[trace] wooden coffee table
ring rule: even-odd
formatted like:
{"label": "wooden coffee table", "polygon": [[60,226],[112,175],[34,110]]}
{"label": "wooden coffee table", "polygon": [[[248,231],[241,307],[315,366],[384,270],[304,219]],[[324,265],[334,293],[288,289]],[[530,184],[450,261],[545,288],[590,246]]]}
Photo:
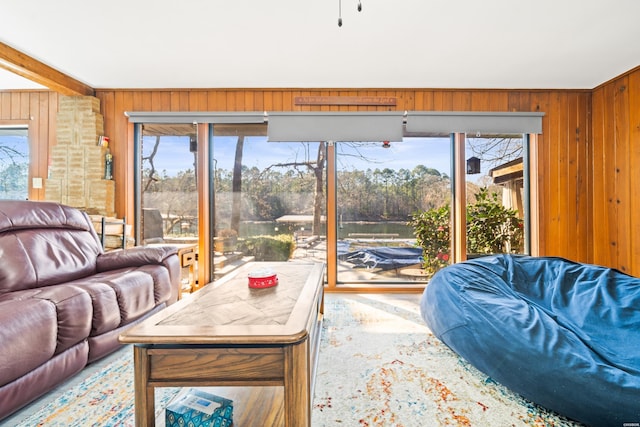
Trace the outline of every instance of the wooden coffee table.
{"label": "wooden coffee table", "polygon": [[[154,426],[154,387],[191,386],[279,386],[283,388],[284,413],[284,425],[288,427],[310,427],[313,387],[323,313],[323,301],[324,263],[281,262],[277,263],[250,263],[165,309],[120,335],[121,343],[134,343],[135,388],[135,417],[137,426]],[[279,278],[278,286],[265,289],[252,289],[248,287],[248,272],[266,267],[273,269]],[[250,407],[234,402],[234,420],[244,414],[238,414],[238,409],[251,411]],[[279,418],[272,413],[269,419]]]}

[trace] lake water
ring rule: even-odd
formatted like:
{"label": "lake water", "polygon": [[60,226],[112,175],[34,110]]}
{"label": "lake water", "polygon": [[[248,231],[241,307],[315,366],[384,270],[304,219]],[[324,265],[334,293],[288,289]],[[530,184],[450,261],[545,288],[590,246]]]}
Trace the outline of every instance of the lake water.
{"label": "lake water", "polygon": [[[402,222],[344,222],[339,226],[338,233],[338,238],[340,239],[349,237],[349,234],[397,234],[396,238],[405,239],[414,239],[413,229]],[[302,224],[267,222],[247,222],[240,225],[240,237],[263,235],[292,234],[296,231],[306,230],[310,230],[311,224],[300,225]],[[324,224],[322,226],[322,233],[326,234],[326,228]]]}

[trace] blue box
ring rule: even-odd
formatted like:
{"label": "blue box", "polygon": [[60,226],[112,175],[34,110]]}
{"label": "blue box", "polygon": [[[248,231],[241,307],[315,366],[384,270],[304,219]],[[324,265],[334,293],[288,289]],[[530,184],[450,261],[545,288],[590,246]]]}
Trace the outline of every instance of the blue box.
{"label": "blue box", "polygon": [[170,402],[166,409],[165,417],[166,427],[182,427],[186,426],[201,427],[231,427],[233,424],[233,401],[192,388],[183,393],[179,394],[174,400]]}

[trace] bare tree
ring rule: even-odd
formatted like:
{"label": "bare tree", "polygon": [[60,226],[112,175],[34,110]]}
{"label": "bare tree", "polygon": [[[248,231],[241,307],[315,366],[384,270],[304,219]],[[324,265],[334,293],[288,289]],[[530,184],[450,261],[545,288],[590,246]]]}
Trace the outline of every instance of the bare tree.
{"label": "bare tree", "polygon": [[315,178],[313,212],[312,234],[319,234],[321,227],[322,203],[324,198],[323,185],[324,170],[326,165],[326,143],[321,141],[318,145],[318,149],[315,160],[310,160],[309,151],[309,144],[305,143],[305,160],[295,160],[291,162],[277,163],[269,166],[262,172],[265,173],[273,168],[286,167],[292,167],[297,170],[300,168],[305,168],[313,173]]}
{"label": "bare tree", "polygon": [[[319,234],[321,229],[322,208],[324,197],[324,173],[326,166],[326,142],[319,142],[315,159],[311,160],[310,143],[302,143],[304,148],[304,159],[300,160],[296,159],[290,162],[276,163],[266,168],[263,172],[264,173],[275,167],[292,167],[297,170],[304,168],[314,174],[315,181],[313,203],[313,211],[312,234]],[[365,156],[358,147],[360,147],[372,144],[368,142],[341,142],[338,144],[343,144],[347,145],[352,149],[353,153],[341,153],[341,158],[353,157],[365,160],[370,163],[381,163]]]}
{"label": "bare tree", "polygon": [[244,135],[239,135],[236,145],[232,184],[232,202],[231,221],[230,228],[239,234],[241,210],[242,172],[242,163],[244,140]]}
{"label": "bare tree", "polygon": [[490,169],[521,157],[523,153],[523,149],[522,138],[518,137],[507,137],[485,138],[476,137],[478,138],[468,138],[467,142],[472,154],[477,157],[482,161],[486,163],[487,167]]}
{"label": "bare tree", "polygon": [[25,156],[19,151],[14,148],[4,145],[0,145],[0,163],[16,163],[16,159],[24,159]]}
{"label": "bare tree", "polygon": [[317,235],[320,233],[323,195],[323,174],[326,163],[326,148],[324,142],[320,142],[318,146],[318,150],[315,164],[316,166],[312,168],[315,178],[314,197],[314,209],[312,230],[312,234]]}
{"label": "bare tree", "polygon": [[28,156],[18,150],[6,145],[0,145],[0,189],[3,195],[2,197],[11,198],[22,196],[27,188],[26,183],[28,176],[28,171],[29,163]]}
{"label": "bare tree", "polygon": [[156,136],[152,151],[148,156],[142,157],[142,162],[146,161],[150,164],[149,172],[147,176],[147,180],[143,191],[150,191],[151,185],[159,180],[157,176],[157,172],[155,168],[154,161],[156,154],[157,154],[160,142],[160,136]]}
{"label": "bare tree", "polygon": [[164,149],[161,145],[162,135],[147,135],[144,141],[146,146],[147,141],[151,149],[148,155],[142,157],[143,165],[142,188],[142,204],[144,208],[156,209],[160,211],[163,217],[164,235],[171,235],[176,225],[192,221],[197,213],[196,175],[194,169],[188,169],[181,171],[175,176],[168,176],[166,170],[158,170],[155,163]]}

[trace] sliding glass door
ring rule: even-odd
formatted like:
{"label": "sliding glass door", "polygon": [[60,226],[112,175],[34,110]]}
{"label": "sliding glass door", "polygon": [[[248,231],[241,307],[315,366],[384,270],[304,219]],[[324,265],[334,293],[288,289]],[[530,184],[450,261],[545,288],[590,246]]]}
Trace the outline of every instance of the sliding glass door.
{"label": "sliding glass door", "polygon": [[524,203],[525,198],[524,171],[525,148],[523,135],[507,135],[484,134],[480,135],[467,135],[465,139],[466,169],[466,209],[467,213],[466,234],[467,257],[473,257],[498,253],[510,253],[521,254],[525,252],[524,237],[525,224],[527,214]]}
{"label": "sliding glass door", "polygon": [[[272,114],[267,125],[264,113],[131,114],[131,120],[140,124],[135,129],[139,168],[134,179],[139,189],[135,202],[141,222],[139,243],[164,243],[193,244],[198,247],[201,284],[219,278],[247,261],[318,261],[327,263],[327,281],[330,288],[402,289],[424,286],[431,275],[448,264],[491,253],[530,253],[531,227],[529,219],[529,135],[506,130],[523,127],[539,133],[539,118],[505,113],[414,113],[404,115],[352,114]],[[367,139],[370,133],[384,133],[388,126],[402,130],[388,142],[311,141],[330,134],[337,139]],[[442,133],[449,128],[484,128],[482,132]],[[170,124],[170,118],[177,118],[178,124]]]}
{"label": "sliding glass door", "polygon": [[305,143],[295,142],[274,144],[267,142],[266,125],[242,124],[215,124],[213,128],[213,141],[214,247],[213,264],[215,278],[221,277],[246,261],[326,260],[325,183],[326,152],[324,143]]}
{"label": "sliding glass door", "polygon": [[197,140],[194,125],[166,124],[149,124],[142,127],[141,152],[141,169],[140,192],[142,228],[141,244],[165,243],[170,244],[198,244],[198,205],[196,172]]}
{"label": "sliding glass door", "polygon": [[[338,228],[337,233],[338,283],[395,283],[425,281],[427,277],[423,272],[423,249],[417,245],[414,229],[409,222],[412,215],[422,211],[448,211],[451,200],[450,142],[448,138],[408,137],[399,142],[351,143],[346,142],[336,143],[337,197]],[[433,253],[437,264],[447,265],[449,258],[449,234],[436,229],[441,241],[433,242],[440,250]],[[446,214],[441,224],[435,226],[449,227],[449,218]]]}

